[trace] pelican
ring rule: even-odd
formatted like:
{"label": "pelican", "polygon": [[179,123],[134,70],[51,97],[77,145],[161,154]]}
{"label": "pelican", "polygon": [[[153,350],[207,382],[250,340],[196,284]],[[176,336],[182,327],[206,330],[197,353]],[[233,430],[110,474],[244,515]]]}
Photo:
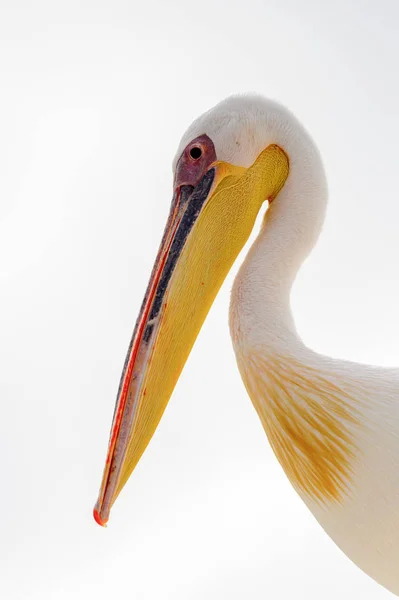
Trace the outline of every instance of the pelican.
{"label": "pelican", "polygon": [[184,134],[173,162],[174,188],[169,217],[126,358],[118,392],[103,477],[94,515],[97,522],[105,526],[112,506],[146,448],[158,424],[201,327],[221,285],[252,230],[258,213],[266,205],[262,227],[237,274],[231,293],[229,325],[239,372],[274,452],[295,490],[333,541],[359,567],[381,585],[399,596],[399,370],[358,364],[317,354],[305,345],[297,333],[290,307],[290,290],[301,265],[317,241],[324,220],[328,196],[324,166],[314,141],[294,116],[282,105],[257,95],[231,96],[195,120]]}

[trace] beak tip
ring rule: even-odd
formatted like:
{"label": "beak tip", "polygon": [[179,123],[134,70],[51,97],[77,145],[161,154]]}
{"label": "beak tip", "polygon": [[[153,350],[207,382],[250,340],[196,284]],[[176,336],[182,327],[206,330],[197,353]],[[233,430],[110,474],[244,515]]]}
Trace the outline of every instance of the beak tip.
{"label": "beak tip", "polygon": [[102,519],[99,512],[97,508],[97,506],[95,506],[93,510],[93,515],[94,519],[98,525],[103,526],[101,527],[106,527],[106,526],[108,519]]}

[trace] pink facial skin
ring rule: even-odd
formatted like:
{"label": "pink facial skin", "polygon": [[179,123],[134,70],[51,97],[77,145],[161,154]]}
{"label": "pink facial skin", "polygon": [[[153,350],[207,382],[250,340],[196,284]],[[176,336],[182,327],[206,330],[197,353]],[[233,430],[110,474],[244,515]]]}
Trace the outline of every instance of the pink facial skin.
{"label": "pink facial skin", "polygon": [[175,190],[183,185],[189,185],[195,187],[212,163],[216,161],[216,153],[213,143],[209,137],[205,134],[196,138],[189,143],[178,160],[176,167],[174,186]]}

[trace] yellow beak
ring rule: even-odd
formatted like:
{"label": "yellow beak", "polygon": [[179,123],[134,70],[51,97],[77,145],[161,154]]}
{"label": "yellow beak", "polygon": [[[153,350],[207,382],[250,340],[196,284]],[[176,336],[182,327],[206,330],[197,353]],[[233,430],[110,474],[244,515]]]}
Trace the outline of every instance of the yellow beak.
{"label": "yellow beak", "polygon": [[122,375],[113,419],[106,463],[99,495],[94,511],[94,518],[101,526],[106,524],[112,506],[138,462],[156,429],[198,334],[218,291],[233,263],[249,236],[262,203],[275,197],[285,183],[289,169],[287,156],[277,145],[270,145],[260,154],[254,164],[247,169],[220,162],[213,163],[195,188],[182,187],[175,192],[169,218],[128,352]]}

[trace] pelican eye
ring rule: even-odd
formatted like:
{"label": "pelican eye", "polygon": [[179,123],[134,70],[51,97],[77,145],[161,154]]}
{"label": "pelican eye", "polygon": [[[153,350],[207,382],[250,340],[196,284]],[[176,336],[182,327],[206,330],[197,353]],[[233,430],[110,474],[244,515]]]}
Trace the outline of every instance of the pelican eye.
{"label": "pelican eye", "polygon": [[191,148],[189,153],[192,159],[197,160],[201,157],[202,153],[202,149],[200,147],[196,146],[195,146]]}

